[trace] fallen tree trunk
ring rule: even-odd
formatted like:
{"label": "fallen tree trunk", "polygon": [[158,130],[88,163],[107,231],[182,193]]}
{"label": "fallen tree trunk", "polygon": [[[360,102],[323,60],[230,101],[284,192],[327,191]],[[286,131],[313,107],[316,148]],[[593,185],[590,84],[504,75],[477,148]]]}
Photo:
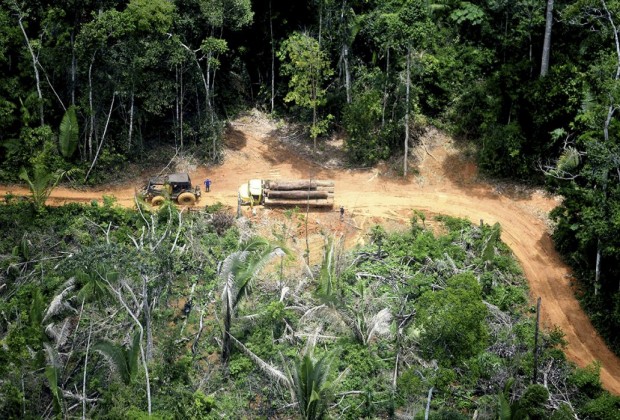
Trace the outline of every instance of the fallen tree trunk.
{"label": "fallen tree trunk", "polygon": [[265,188],[272,190],[308,190],[308,189],[312,190],[318,187],[333,187],[335,182],[328,180],[306,180],[284,181],[280,180],[276,181],[272,180],[266,182]]}
{"label": "fallen tree trunk", "polygon": [[283,206],[292,207],[296,206],[301,208],[306,206],[313,207],[329,207],[333,206],[333,199],[317,199],[303,200],[281,199],[272,199],[266,198],[264,204],[267,206]]}
{"label": "fallen tree trunk", "polygon": [[334,187],[321,186],[317,186],[316,189],[318,191],[325,191],[330,193],[334,193]]}
{"label": "fallen tree trunk", "polygon": [[328,198],[328,191],[304,190],[294,190],[290,191],[276,190],[266,190],[266,197],[273,199],[297,199],[301,200],[310,199],[324,199]]}

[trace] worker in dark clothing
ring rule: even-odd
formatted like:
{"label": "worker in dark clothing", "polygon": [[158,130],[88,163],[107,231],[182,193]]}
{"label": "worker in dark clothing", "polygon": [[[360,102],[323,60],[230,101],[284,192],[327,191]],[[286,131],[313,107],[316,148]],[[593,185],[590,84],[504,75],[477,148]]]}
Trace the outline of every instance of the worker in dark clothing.
{"label": "worker in dark clothing", "polygon": [[343,206],[341,206],[340,209],[340,220],[343,221],[344,219],[344,211],[345,211]]}
{"label": "worker in dark clothing", "polygon": [[205,187],[206,192],[210,192],[211,180],[208,178],[204,181]]}

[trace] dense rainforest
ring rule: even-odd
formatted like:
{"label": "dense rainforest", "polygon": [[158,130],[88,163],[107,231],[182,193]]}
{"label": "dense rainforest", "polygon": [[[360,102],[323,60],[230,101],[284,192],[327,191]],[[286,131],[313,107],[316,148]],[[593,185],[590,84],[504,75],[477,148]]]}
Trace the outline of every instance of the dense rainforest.
{"label": "dense rainforest", "polygon": [[[337,245],[327,245],[325,267],[303,274],[308,282],[257,286],[262,270],[275,246],[248,234],[216,208],[199,215],[185,215],[169,205],[155,213],[118,209],[111,200],[102,205],[45,207],[45,192],[59,182],[90,186],[106,182],[130,163],[147,161],[157,154],[187,153],[214,164],[221,162],[226,121],[251,106],[302,124],[314,148],[334,132],[343,133],[350,166],[369,166],[386,159],[400,162],[403,177],[410,171],[408,151],[429,126],[438,127],[475,146],[480,168],[489,175],[544,186],[564,199],[553,212],[555,244],[579,279],[582,305],[616,354],[620,352],[620,132],[616,99],[620,94],[620,0],[482,0],[478,1],[366,0],[263,1],[237,0],[88,0],[32,1],[0,0],[0,183],[26,182],[34,192],[32,205],[7,196],[1,210],[0,338],[2,417],[80,416],[119,417],[158,412],[162,417],[245,416],[345,416],[351,418],[423,413],[426,400],[437,419],[526,411],[530,418],[564,417],[611,418],[619,402],[601,391],[595,368],[574,371],[562,358],[560,333],[544,335],[539,360],[547,386],[529,385],[535,363],[530,359],[533,329],[519,272],[496,237],[499,228],[470,226],[446,218],[444,234],[430,232],[416,220],[404,236],[387,236],[377,227],[372,235],[374,246],[330,263]],[[169,303],[190,296],[195,296],[182,320]],[[312,317],[334,319],[328,326]]]}

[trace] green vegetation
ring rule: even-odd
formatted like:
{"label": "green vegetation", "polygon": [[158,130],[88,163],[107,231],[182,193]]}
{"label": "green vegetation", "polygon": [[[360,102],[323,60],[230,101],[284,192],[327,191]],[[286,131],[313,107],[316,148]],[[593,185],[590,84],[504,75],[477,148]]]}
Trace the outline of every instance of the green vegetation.
{"label": "green vegetation", "polygon": [[[1,245],[12,268],[4,276],[23,276],[47,258],[59,261],[75,243],[83,247],[82,261],[70,260],[71,274],[54,269],[38,273],[40,285],[0,291],[2,298],[39,302],[38,292],[48,301],[56,292],[60,303],[84,286],[83,305],[99,301],[121,303],[118,292],[129,293],[125,288],[110,290],[103,273],[129,271],[120,278],[142,278],[142,301],[156,302],[177,278],[217,280],[216,266],[183,264],[172,257],[181,242],[162,250],[163,240],[183,232],[170,205],[156,216],[141,217],[112,207],[46,209],[44,200],[59,181],[96,185],[131,162],[140,162],[164,149],[195,156],[202,162],[221,161],[225,120],[250,107],[269,109],[273,115],[301,122],[316,149],[330,130],[343,130],[350,165],[367,165],[404,156],[403,174],[407,173],[407,151],[432,124],[473,145],[481,168],[489,175],[542,185],[565,198],[555,211],[554,243],[578,276],[583,306],[615,352],[620,355],[620,122],[618,112],[620,73],[620,0],[537,1],[373,0],[256,1],[242,0],[123,0],[32,2],[0,1],[0,182],[27,182],[35,207],[14,203],[1,211],[10,213]],[[443,343],[442,348],[420,350],[420,355],[459,365],[477,354],[494,333],[476,321],[485,311],[476,298],[491,299],[502,312],[524,298],[515,284],[497,289],[493,266],[502,271],[509,263],[493,255],[498,229],[487,232],[477,262],[486,268],[475,276],[480,291],[465,273],[456,272],[430,293],[423,282],[432,282],[419,271],[408,303],[425,318],[411,323],[419,343]],[[76,374],[62,352],[44,354],[40,326],[27,317],[43,308],[20,308],[18,313],[5,311],[5,332],[31,328],[20,355],[37,361],[46,372],[55,411],[67,408],[56,388],[68,389],[65,375]],[[372,318],[360,316],[368,307],[334,301],[351,293],[378,300],[369,284],[328,274],[317,298],[357,326],[362,338]],[[199,388],[175,400],[200,407],[190,415],[199,416],[215,407],[210,395]],[[431,240],[412,251],[407,263],[444,260]],[[208,261],[221,261],[240,249],[231,235],[218,250],[201,252]],[[395,395],[380,387],[365,391],[363,407],[372,412],[376,398],[397,403]],[[407,380],[432,386],[435,397],[440,385],[454,380],[440,368],[432,375]],[[247,372],[249,360],[231,357],[228,369]],[[457,310],[467,315],[459,320],[470,336],[450,329]],[[386,237],[375,256],[407,254],[391,248]],[[8,394],[10,402],[27,391],[16,385]],[[222,235],[228,219],[220,216],[214,236]],[[138,389],[118,394],[118,408]],[[122,302],[138,302],[137,289]],[[441,306],[455,303],[454,312],[442,313]],[[279,318],[277,330],[285,330],[290,323]],[[427,322],[442,324],[431,335]],[[591,402],[593,413],[607,402]],[[102,267],[91,266],[103,252]],[[27,380],[24,370],[15,385]],[[104,243],[96,235],[107,231]],[[217,402],[232,407],[233,400]],[[468,287],[455,286],[461,279]]]}
{"label": "green vegetation", "polygon": [[498,240],[500,226],[473,226],[460,219],[440,218],[443,233],[438,236],[426,227],[425,216],[417,211],[408,232],[391,234],[376,226],[370,233],[372,244],[345,254],[332,239],[326,241],[324,262],[310,271],[303,269],[303,256],[289,252],[274,260],[274,246],[216,212],[185,213],[167,204],[154,213],[118,208],[110,198],[102,204],[39,208],[7,197],[1,208],[0,265],[2,292],[0,303],[0,414],[4,417],[85,416],[93,418],[138,418],[150,414],[159,418],[279,417],[326,418],[384,418],[397,413],[422,417],[430,398],[430,418],[469,418],[476,411],[488,418],[513,418],[523,412],[533,419],[573,415],[611,420],[620,400],[602,391],[597,366],[576,371],[563,357],[561,332],[543,335],[539,350],[539,370],[547,385],[532,384],[534,321],[528,314],[527,291],[521,272],[506,246]]}

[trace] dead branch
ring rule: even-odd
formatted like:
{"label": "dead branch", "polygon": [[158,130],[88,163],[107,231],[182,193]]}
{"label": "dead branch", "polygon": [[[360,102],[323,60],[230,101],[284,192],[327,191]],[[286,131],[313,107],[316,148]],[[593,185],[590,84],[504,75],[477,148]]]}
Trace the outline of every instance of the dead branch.
{"label": "dead branch", "polygon": [[199,329],[195,339],[193,343],[192,344],[191,351],[192,349],[192,354],[196,354],[198,346],[198,344],[202,334],[204,326],[203,322],[205,310],[204,307],[200,309],[202,310],[201,311],[199,323]]}
{"label": "dead branch", "polygon": [[73,393],[70,391],[66,390],[62,390],[63,395],[66,399],[67,398],[75,400],[80,401],[85,404],[87,402],[91,403],[99,401],[99,398],[91,398],[85,397],[82,395],[77,394]]}
{"label": "dead branch", "polygon": [[[82,395],[85,396],[86,394],[86,385],[87,375],[88,359],[91,339],[92,327],[92,320],[90,323],[85,356],[84,369],[83,378],[82,391]],[[82,419],[85,420],[86,416],[86,399],[82,399]]]}
{"label": "dead branch", "polygon": [[178,214],[178,226],[177,231],[170,253],[174,252],[181,230],[182,226],[182,212],[186,209],[181,209]]}

